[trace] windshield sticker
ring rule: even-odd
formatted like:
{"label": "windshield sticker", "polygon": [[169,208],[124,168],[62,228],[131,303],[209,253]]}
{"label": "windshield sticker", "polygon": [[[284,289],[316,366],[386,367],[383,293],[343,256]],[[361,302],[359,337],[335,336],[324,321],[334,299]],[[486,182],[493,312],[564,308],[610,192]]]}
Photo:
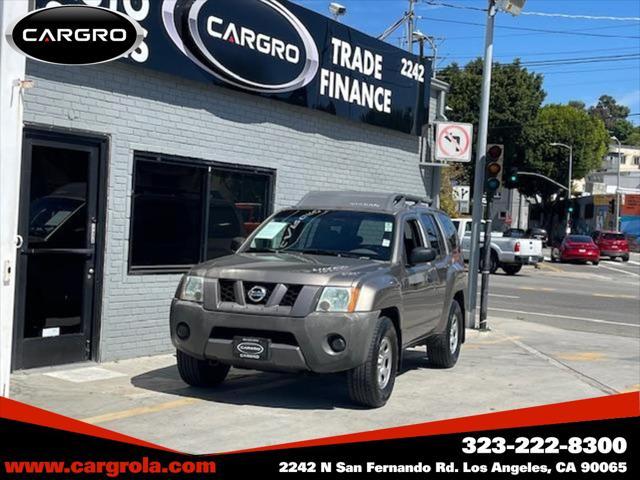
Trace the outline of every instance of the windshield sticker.
{"label": "windshield sticker", "polygon": [[257,239],[272,240],[280,234],[289,224],[285,222],[280,222],[272,221],[266,225],[257,233],[256,238]]}
{"label": "windshield sticker", "polygon": [[393,229],[393,223],[391,222],[385,222],[385,232],[391,232]]}
{"label": "windshield sticker", "polygon": [[382,246],[385,247],[389,247],[391,243],[392,242],[388,239],[383,239],[382,242]]}

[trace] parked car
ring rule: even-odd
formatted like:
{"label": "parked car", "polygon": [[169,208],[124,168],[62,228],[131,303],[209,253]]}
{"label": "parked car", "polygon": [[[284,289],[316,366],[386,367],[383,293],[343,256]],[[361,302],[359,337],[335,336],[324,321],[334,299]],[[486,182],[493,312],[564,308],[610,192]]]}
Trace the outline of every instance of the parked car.
{"label": "parked car", "polygon": [[186,383],[196,386],[212,386],[224,381],[231,366],[250,369],[294,372],[307,371],[318,373],[346,372],[349,394],[354,402],[371,407],[383,406],[391,395],[404,348],[426,344],[430,363],[438,367],[451,368],[456,364],[465,335],[465,291],[467,280],[456,231],[449,217],[417,198],[405,195],[349,192],[317,192],[309,194],[295,207],[277,212],[265,221],[234,254],[195,266],[181,281],[171,306],[170,321],[171,340],[176,348],[179,374]]}
{"label": "parked car", "polygon": [[593,241],[598,247],[600,252],[600,256],[610,257],[613,261],[617,258],[621,258],[623,262],[628,262],[630,257],[629,250],[629,244],[623,233],[610,231],[597,231],[592,234]]}
{"label": "parked car", "polygon": [[547,246],[548,240],[548,234],[546,230],[542,228],[529,228],[526,232],[526,237],[541,240],[543,248]]}
{"label": "parked car", "polygon": [[585,263],[589,261],[594,265],[598,265],[600,260],[600,252],[598,246],[594,243],[592,238],[586,235],[568,235],[563,240],[560,245],[552,249],[551,258],[553,262],[562,262],[577,261]]}
{"label": "parked car", "polygon": [[[506,237],[502,234],[493,232],[491,236],[491,243],[490,272],[495,273],[500,267],[509,275],[514,275],[520,272],[523,265],[535,265],[544,260],[542,253],[542,241],[534,239]],[[452,220],[461,238],[463,255],[465,262],[469,260],[470,247],[471,243],[471,232],[472,220],[469,218],[460,218]],[[481,233],[481,246],[484,245],[484,233]]]}

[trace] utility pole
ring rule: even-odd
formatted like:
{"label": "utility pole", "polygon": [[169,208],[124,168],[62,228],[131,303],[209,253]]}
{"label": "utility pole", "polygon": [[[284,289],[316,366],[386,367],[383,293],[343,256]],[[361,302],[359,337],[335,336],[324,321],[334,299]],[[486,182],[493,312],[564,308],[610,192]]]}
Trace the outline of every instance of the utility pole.
{"label": "utility pole", "polygon": [[616,137],[612,135],[611,139],[617,142],[618,146],[617,155],[617,177],[616,192],[615,227],[618,232],[621,230],[620,219],[620,205],[621,201],[620,192],[621,168],[621,144],[620,140]]}
{"label": "utility pole", "polygon": [[409,0],[409,7],[407,17],[407,49],[411,54],[414,51],[413,46],[413,37],[415,29],[415,0]]}
{"label": "utility pole", "polygon": [[[472,218],[472,227],[469,268],[468,303],[470,324],[475,325],[476,320],[477,286],[480,251],[480,231],[482,224],[482,200],[484,191],[487,141],[489,114],[489,107],[493,57],[493,42],[496,8],[494,0],[489,0],[485,38],[482,90],[475,165]],[[485,238],[485,244],[490,243],[490,233]]]}
{"label": "utility pole", "polygon": [[569,173],[568,178],[567,199],[568,203],[567,207],[566,226],[566,233],[567,235],[571,233],[570,219],[571,217],[571,211],[570,211],[572,195],[572,176],[573,154],[573,146],[564,144],[562,143],[554,142],[550,144],[552,146],[565,148],[569,150],[569,164],[568,169]]}

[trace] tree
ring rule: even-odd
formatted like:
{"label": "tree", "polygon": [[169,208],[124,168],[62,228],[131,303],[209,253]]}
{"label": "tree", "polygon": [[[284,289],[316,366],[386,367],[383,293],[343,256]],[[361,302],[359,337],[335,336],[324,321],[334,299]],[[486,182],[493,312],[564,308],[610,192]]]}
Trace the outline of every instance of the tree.
{"label": "tree", "polygon": [[[524,154],[522,147],[525,126],[534,120],[546,94],[542,89],[543,77],[522,67],[518,59],[511,64],[503,64],[495,63],[493,67],[489,122],[488,143],[505,144],[505,166],[518,165]],[[462,67],[454,63],[444,69],[438,74],[451,85],[447,101],[448,105],[452,110],[448,116],[453,121],[471,123],[478,126],[479,118],[483,64],[481,59],[477,59]],[[468,183],[473,176],[474,162],[465,165],[463,175],[454,178],[460,182]]]}
{"label": "tree", "polygon": [[451,177],[452,169],[451,167],[444,167],[440,169],[441,173],[440,207],[445,213],[451,217],[457,217],[458,213],[457,206],[453,196],[453,189]]}
{"label": "tree", "polygon": [[639,146],[640,148],[640,127],[635,127],[632,133],[626,138],[625,143],[632,146]]}
{"label": "tree", "polygon": [[619,120],[624,120],[630,115],[630,109],[626,106],[618,104],[616,100],[611,95],[601,95],[597,104],[589,108],[589,114],[602,120],[608,130],[612,131],[614,127]]}
{"label": "tree", "polygon": [[586,103],[580,100],[572,100],[568,102],[568,105],[579,110],[585,110],[586,108]]}
{"label": "tree", "polygon": [[[563,185],[567,184],[568,176],[568,149],[551,146],[550,143],[562,143],[573,146],[573,164],[572,179],[582,178],[589,172],[600,167],[609,145],[609,135],[602,120],[572,106],[553,104],[540,109],[536,118],[526,129],[526,150],[524,166],[525,171],[537,172],[549,177]],[[553,193],[557,193],[558,187],[546,181],[535,179],[522,184],[521,192],[531,196],[539,194],[546,202]]]}

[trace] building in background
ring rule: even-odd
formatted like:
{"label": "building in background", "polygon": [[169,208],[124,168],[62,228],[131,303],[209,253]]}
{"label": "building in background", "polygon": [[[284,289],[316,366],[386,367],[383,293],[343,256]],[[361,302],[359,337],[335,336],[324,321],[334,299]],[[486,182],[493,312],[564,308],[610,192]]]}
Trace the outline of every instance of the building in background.
{"label": "building in background", "polygon": [[[602,167],[598,170],[587,175],[585,185],[585,192],[592,195],[605,194],[615,194],[618,183],[618,177],[617,173],[618,165],[618,145],[614,144],[609,146],[609,151],[603,160]],[[620,149],[620,188],[622,193],[636,193],[640,194],[640,147],[632,146],[622,145]]]}

